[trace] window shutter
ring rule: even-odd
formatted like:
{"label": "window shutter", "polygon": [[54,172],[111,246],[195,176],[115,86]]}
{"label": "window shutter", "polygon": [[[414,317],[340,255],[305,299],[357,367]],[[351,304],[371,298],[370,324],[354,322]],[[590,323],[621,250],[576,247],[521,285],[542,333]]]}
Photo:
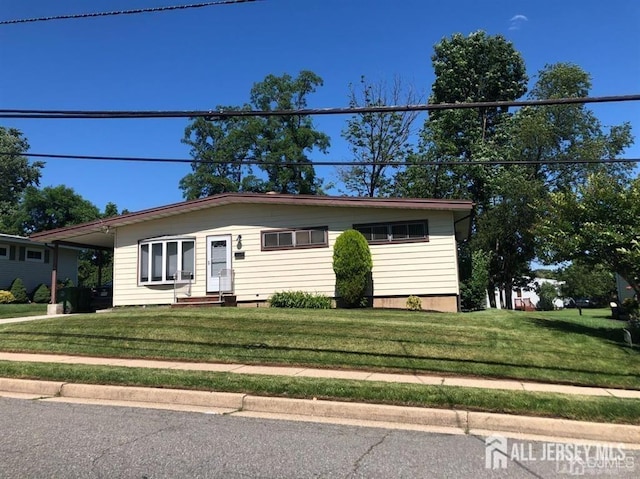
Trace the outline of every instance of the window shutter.
{"label": "window shutter", "polygon": [[47,248],[44,252],[44,263],[49,263],[50,261],[50,252]]}
{"label": "window shutter", "polygon": [[16,247],[13,245],[11,245],[10,248],[9,259],[11,260],[15,260],[16,258]]}
{"label": "window shutter", "polygon": [[26,249],[24,246],[20,246],[19,249],[18,261],[25,261]]}

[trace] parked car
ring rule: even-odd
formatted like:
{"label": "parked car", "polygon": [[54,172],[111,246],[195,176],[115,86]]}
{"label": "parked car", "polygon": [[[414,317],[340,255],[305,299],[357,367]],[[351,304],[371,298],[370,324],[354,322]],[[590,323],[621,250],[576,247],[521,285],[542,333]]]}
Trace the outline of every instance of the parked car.
{"label": "parked car", "polygon": [[596,306],[595,302],[590,299],[584,298],[579,298],[575,300],[576,307],[579,308],[591,308],[596,307]]}

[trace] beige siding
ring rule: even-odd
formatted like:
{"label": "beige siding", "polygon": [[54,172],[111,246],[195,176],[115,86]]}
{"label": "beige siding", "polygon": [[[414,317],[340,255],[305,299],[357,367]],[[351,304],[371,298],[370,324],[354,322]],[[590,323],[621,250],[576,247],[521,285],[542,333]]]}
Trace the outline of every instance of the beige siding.
{"label": "beige siding", "polygon": [[[340,233],[358,223],[429,219],[430,242],[381,245],[372,245],[374,292],[375,296],[392,295],[458,295],[455,241],[453,235],[453,215],[449,212],[429,212],[413,210],[399,210],[291,206],[229,205],[119,228],[116,235],[114,290],[114,305],[153,304],[170,303],[173,299],[173,286],[140,286],[137,279],[138,241],[159,236],[191,236],[196,238],[196,276],[192,286],[192,295],[199,296],[206,295],[206,237],[213,235],[231,235],[233,252],[237,251],[236,246],[237,236],[242,234],[242,249],[245,253],[245,260],[231,260],[235,273],[235,291],[238,301],[266,300],[274,291],[299,290],[334,296],[335,278],[332,268],[333,243]],[[264,229],[329,226],[329,247],[278,251],[260,251],[260,234]]]}

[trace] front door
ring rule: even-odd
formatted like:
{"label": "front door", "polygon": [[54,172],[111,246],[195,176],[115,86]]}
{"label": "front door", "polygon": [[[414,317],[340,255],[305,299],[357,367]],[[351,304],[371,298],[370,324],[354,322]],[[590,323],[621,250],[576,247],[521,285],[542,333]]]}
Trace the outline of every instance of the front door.
{"label": "front door", "polygon": [[223,236],[207,236],[207,292],[232,292],[231,246],[231,235]]}

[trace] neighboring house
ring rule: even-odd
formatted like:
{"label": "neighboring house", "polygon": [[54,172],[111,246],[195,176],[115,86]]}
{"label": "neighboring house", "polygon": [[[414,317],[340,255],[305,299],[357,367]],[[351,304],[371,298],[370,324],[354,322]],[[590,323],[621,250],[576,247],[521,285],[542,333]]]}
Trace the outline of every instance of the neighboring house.
{"label": "neighboring house", "polygon": [[333,246],[337,237],[345,230],[354,228],[362,232],[369,242],[373,260],[372,282],[373,306],[378,307],[405,307],[408,295],[421,296],[424,310],[457,311],[459,301],[459,292],[456,241],[468,237],[471,202],[421,199],[381,199],[273,194],[228,193],[166,206],[32,235],[39,241],[114,249],[113,306],[169,304],[174,301],[174,276],[189,282],[191,298],[203,298],[223,292],[234,296],[239,305],[258,305],[267,301],[275,291],[303,291],[335,297],[335,277],[332,266]]}
{"label": "neighboring house", "polygon": [[621,305],[624,301],[626,299],[635,297],[635,292],[628,282],[623,279],[620,275],[616,273],[615,277],[616,281],[616,285],[618,300]]}
{"label": "neighboring house", "polygon": [[[0,289],[8,290],[11,284],[18,277],[24,282],[25,288],[30,295],[38,285],[43,283],[50,286],[52,275],[52,264],[53,260],[51,248],[44,244],[19,236],[0,234]],[[58,262],[58,280],[70,279],[77,285],[78,259],[79,250],[75,248],[63,247],[59,249]]]}
{"label": "neighboring house", "polygon": [[[516,310],[531,311],[535,310],[540,299],[537,292],[541,284],[545,283],[549,283],[555,286],[557,291],[560,292],[560,286],[565,282],[544,278],[535,278],[528,283],[526,287],[518,288],[514,288],[512,295],[512,309]],[[504,309],[504,300],[501,296],[501,291],[496,289],[495,293],[496,297],[496,309]],[[558,297],[554,302],[556,309],[563,309],[563,301]]]}

